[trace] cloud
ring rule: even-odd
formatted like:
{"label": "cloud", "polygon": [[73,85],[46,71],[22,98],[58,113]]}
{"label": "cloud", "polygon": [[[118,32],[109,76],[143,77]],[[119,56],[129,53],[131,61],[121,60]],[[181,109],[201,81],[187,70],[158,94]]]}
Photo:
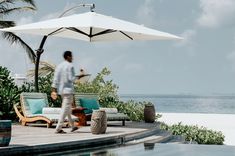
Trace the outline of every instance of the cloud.
{"label": "cloud", "polygon": [[222,25],[225,25],[231,23],[229,22],[233,22],[235,15],[234,17],[235,11],[235,1],[233,0],[200,0],[200,7],[202,10],[202,12],[200,16],[197,20],[197,24],[200,26],[204,27],[208,27],[212,28],[219,27]]}
{"label": "cloud", "polygon": [[143,71],[144,68],[142,64],[134,63],[128,63],[124,66],[124,70],[128,71],[129,72],[133,72],[131,73],[135,72],[139,72]]}
{"label": "cloud", "polygon": [[92,69],[96,63],[94,58],[90,57],[83,57],[79,62],[79,68],[84,69],[86,71]]}
{"label": "cloud", "polygon": [[226,56],[227,59],[233,62],[234,62],[235,65],[235,51],[234,51],[230,53]]}
{"label": "cloud", "polygon": [[[235,50],[233,50],[233,51],[229,53],[226,57],[226,59],[230,61],[235,65]],[[235,42],[235,37],[234,35],[233,42],[234,44]]]}
{"label": "cloud", "polygon": [[196,34],[196,30],[190,29],[187,30],[185,30],[180,36],[184,39],[176,43],[176,46],[182,47],[183,46],[193,46],[194,45],[193,38]]}
{"label": "cloud", "polygon": [[40,17],[40,21],[48,20],[51,19],[58,18],[58,17],[60,14],[60,12],[52,12],[54,13],[47,14],[47,15],[42,17],[41,19]]}
{"label": "cloud", "polygon": [[[235,71],[235,49],[226,55],[226,59],[230,62],[232,66],[232,70]],[[235,37],[234,35],[233,43],[235,43]]]}
{"label": "cloud", "polygon": [[174,44],[174,46],[179,47],[185,48],[184,49],[183,51],[187,52],[187,55],[191,57],[194,57],[196,54],[195,48],[197,43],[195,40],[195,38],[194,38],[197,34],[197,30],[193,29],[187,29],[189,30],[185,30],[180,36],[184,39],[180,41],[179,41]]}
{"label": "cloud", "polygon": [[229,65],[231,65],[231,69],[234,73],[235,71],[235,50],[231,52],[226,56],[227,61],[228,59],[231,64]]}
{"label": "cloud", "polygon": [[154,0],[145,0],[143,5],[141,5],[137,11],[137,17],[140,21],[146,23],[144,24],[152,25],[154,24],[155,14],[155,9],[153,4],[154,2]]}
{"label": "cloud", "polygon": [[17,25],[21,25],[31,23],[33,22],[33,20],[32,16],[27,16],[29,17],[22,17],[18,20],[16,21]]}
{"label": "cloud", "polygon": [[[11,45],[5,40],[4,39],[0,39],[1,46],[0,47],[1,48],[0,55],[3,57],[0,57],[0,66],[6,67],[13,73],[25,73],[28,68],[28,64],[27,64],[29,61],[24,51],[19,46],[15,44]],[[17,62],[16,60],[17,58]]]}
{"label": "cloud", "polygon": [[[73,7],[74,6],[76,6],[76,3],[68,3],[70,2],[66,3],[65,8],[64,6],[63,10],[59,10],[59,11],[48,14],[45,16],[43,16],[40,20],[40,21],[52,19],[57,18],[64,12],[69,9]],[[75,10],[72,10],[65,14],[64,16],[68,15],[73,14],[76,12],[76,8]]]}

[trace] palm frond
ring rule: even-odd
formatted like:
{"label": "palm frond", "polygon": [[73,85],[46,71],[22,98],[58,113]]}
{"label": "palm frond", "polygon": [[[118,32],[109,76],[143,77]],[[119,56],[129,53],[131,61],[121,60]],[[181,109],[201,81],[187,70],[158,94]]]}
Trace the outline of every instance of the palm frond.
{"label": "palm frond", "polygon": [[[5,5],[14,4],[15,2],[19,2],[19,0],[4,0],[0,0],[0,5]],[[35,1],[33,0],[20,0],[22,2],[29,4],[34,7],[36,8]]]}
{"label": "palm frond", "polygon": [[7,9],[1,8],[0,10],[0,14],[5,15],[9,15],[7,14],[14,13],[16,11],[26,11],[35,10],[35,8],[33,7],[28,6],[24,6],[22,7],[18,7]]}
{"label": "palm frond", "polygon": [[0,28],[4,28],[11,27],[15,26],[15,22],[13,21],[1,21],[0,19]]}
{"label": "palm frond", "polygon": [[35,8],[36,8],[36,5],[34,0],[21,0],[21,1],[31,5]]}
{"label": "palm frond", "polygon": [[13,4],[12,0],[0,0],[0,5],[2,5]]}
{"label": "palm frond", "polygon": [[26,51],[27,54],[31,61],[32,62],[34,63],[35,61],[36,56],[34,52],[29,45],[25,42],[19,37],[13,33],[11,32],[3,32],[2,34],[4,38],[8,40],[8,42],[9,40],[11,44],[16,43],[20,44]]}
{"label": "palm frond", "polygon": [[56,65],[53,64],[47,61],[41,61],[40,64],[41,65],[45,67],[46,67],[52,71],[54,71],[56,66]]}
{"label": "palm frond", "polygon": [[[0,12],[3,12],[8,9],[7,7],[1,4],[0,5]],[[0,13],[0,15],[1,15],[1,14]]]}
{"label": "palm frond", "polygon": [[[42,61],[38,64],[40,64],[39,70],[38,72],[39,76],[46,76],[51,74],[54,73],[55,69],[56,66],[54,64],[44,61]],[[35,69],[31,69],[27,72],[27,76],[32,77],[35,75]]]}

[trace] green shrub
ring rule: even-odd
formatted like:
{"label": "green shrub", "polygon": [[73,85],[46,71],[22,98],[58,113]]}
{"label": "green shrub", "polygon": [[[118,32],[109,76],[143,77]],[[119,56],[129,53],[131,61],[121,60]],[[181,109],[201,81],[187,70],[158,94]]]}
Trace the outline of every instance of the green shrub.
{"label": "green shrub", "polygon": [[113,102],[111,101],[103,103],[101,101],[100,103],[102,107],[114,107],[118,109],[118,111],[126,114],[129,116],[130,120],[135,121],[140,121],[144,119],[144,106],[146,102],[136,102],[132,100],[130,100],[126,102],[121,101],[117,101]]}
{"label": "green shrub", "polygon": [[13,78],[11,78],[10,73],[10,71],[5,67],[0,66],[0,119],[16,120],[16,115],[14,109],[13,110],[13,105],[20,101],[19,94],[24,91],[25,88],[24,87],[22,88],[18,87],[14,82]]}
{"label": "green shrub", "polygon": [[106,102],[108,102],[107,99],[111,100],[109,101],[111,102],[120,100],[119,99],[117,92],[118,88],[119,87],[115,84],[114,84],[112,80],[105,80],[105,77],[110,75],[112,73],[107,68],[103,68],[100,73],[98,73],[96,77],[91,81],[86,83],[80,84],[75,85],[75,89],[76,93],[97,93],[99,97],[99,101],[103,103]]}
{"label": "green shrub", "polygon": [[181,122],[180,123],[169,126],[164,123],[161,124],[161,129],[167,130],[171,131],[173,135],[181,135],[185,137],[186,139],[186,141],[195,141],[199,144],[213,144],[222,145],[224,141],[225,136],[219,130],[219,132],[211,130],[209,130],[206,128],[202,126],[201,127],[195,126],[182,125]]}
{"label": "green shrub", "polygon": [[[132,121],[140,121],[144,119],[144,106],[150,102],[136,102],[131,100],[124,102],[119,100],[119,97],[117,93],[118,89],[118,85],[114,84],[112,80],[105,80],[106,76],[110,75],[111,72],[105,67],[92,81],[84,84],[80,84],[74,87],[77,93],[97,93],[99,97],[99,102],[102,107],[113,107],[117,108],[119,112],[122,112],[128,115]],[[19,102],[20,98],[19,97],[21,92],[34,92],[34,82],[28,82],[21,86],[23,87],[17,87],[14,83],[13,79],[9,75],[10,72],[5,68],[0,67],[0,82],[1,86],[5,86],[0,88],[0,119],[6,118],[9,119],[15,119],[16,115],[13,109],[13,104]],[[62,102],[60,96],[56,101],[52,100],[50,96],[51,92],[51,86],[53,77],[53,73],[43,76],[39,76],[39,92],[46,93],[48,97],[49,105],[53,107],[60,107]]]}
{"label": "green shrub", "polygon": [[[52,100],[51,95],[50,97],[51,93],[51,87],[53,78],[53,74],[49,74],[45,76],[39,76],[38,80],[39,84],[39,92],[44,93],[46,93],[48,98],[49,106],[52,107],[61,107],[62,100],[60,96],[57,96],[59,97],[55,100]],[[30,82],[25,84],[24,85],[25,89],[23,90],[26,92],[34,92],[34,82]]]}
{"label": "green shrub", "polygon": [[114,84],[112,80],[105,80],[105,77],[111,74],[111,72],[106,68],[105,68],[99,73],[98,73],[96,77],[91,81],[87,83],[82,84],[78,84],[75,88],[76,92],[79,93],[97,93],[99,98],[99,102],[102,108],[103,107],[113,107],[117,108],[119,112],[122,112],[128,115],[132,121],[138,121],[143,120],[144,116],[143,114],[144,112],[144,106],[147,102],[136,102],[132,100],[125,102],[119,100],[119,97],[117,93],[118,89],[118,85]]}
{"label": "green shrub", "polygon": [[55,100],[54,101],[51,97],[51,92],[52,88],[51,87],[53,78],[53,74],[51,74],[44,76],[40,76],[39,79],[39,91],[43,93],[46,93],[48,98],[49,106],[52,107],[61,107],[62,100],[61,96],[57,96],[59,97]]}

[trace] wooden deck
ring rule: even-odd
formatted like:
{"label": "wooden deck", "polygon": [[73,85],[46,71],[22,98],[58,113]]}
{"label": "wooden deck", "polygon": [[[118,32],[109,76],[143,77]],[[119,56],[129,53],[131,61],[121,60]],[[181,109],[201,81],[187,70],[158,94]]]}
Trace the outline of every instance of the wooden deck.
{"label": "wooden deck", "polygon": [[[30,150],[34,153],[39,153],[49,151],[54,151],[60,149],[67,149],[73,146],[76,148],[82,148],[90,146],[97,146],[97,144],[101,144],[120,143],[126,140],[133,140],[137,138],[145,137],[149,135],[153,135],[154,131],[159,130],[158,123],[153,123],[155,124],[140,122],[127,122],[126,126],[121,126],[120,122],[116,123],[114,122],[113,124],[108,126],[105,134],[101,134],[97,135],[92,134],[90,130],[90,126],[85,126],[74,132],[70,132],[71,128],[63,128],[68,133],[64,134],[55,134],[55,127],[51,128],[42,127],[14,125],[12,127],[12,136],[10,144],[8,147],[0,147],[1,156],[5,154],[8,155],[10,151],[13,154],[24,154],[24,151]],[[31,150],[35,150],[34,152]]]}

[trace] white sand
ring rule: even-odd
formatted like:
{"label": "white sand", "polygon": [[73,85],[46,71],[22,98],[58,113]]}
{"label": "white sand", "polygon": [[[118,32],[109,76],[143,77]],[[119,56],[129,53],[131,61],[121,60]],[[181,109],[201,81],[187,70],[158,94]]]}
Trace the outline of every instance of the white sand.
{"label": "white sand", "polygon": [[225,140],[224,144],[228,145],[232,145],[235,146],[235,114],[208,114],[188,113],[163,113],[159,112],[157,113],[162,114],[162,117],[159,119],[157,120],[161,121],[165,122],[165,123],[170,125],[179,123],[180,122],[185,125],[194,125],[203,126],[209,129],[211,129],[217,131],[221,131],[225,136]]}

